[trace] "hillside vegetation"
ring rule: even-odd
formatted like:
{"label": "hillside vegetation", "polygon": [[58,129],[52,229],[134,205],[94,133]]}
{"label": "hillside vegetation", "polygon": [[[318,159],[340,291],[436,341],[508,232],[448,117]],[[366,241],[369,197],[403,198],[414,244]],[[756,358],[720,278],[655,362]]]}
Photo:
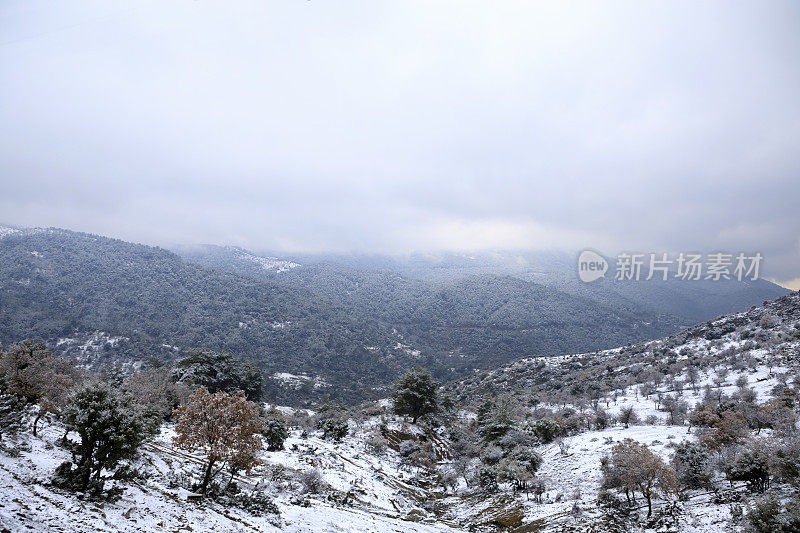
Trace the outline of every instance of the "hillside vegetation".
{"label": "hillside vegetation", "polygon": [[[134,531],[158,529],[232,531],[525,531],[792,532],[800,525],[800,443],[797,426],[800,409],[800,292],[755,308],[692,327],[673,336],[590,354],[524,359],[437,390],[425,371],[413,371],[398,383],[394,397],[352,408],[329,402],[312,411],[265,405],[260,408],[226,389],[239,386],[206,369],[199,353],[171,374],[168,367],[151,367],[127,377],[108,375],[105,380],[118,380],[118,393],[87,375],[73,375],[40,345],[12,346],[0,359],[0,412],[5,430],[0,438],[0,524],[13,530],[27,526],[57,531]],[[130,438],[139,450],[122,447],[114,466],[81,491],[63,480],[88,445],[81,428],[93,419],[74,416],[85,398],[100,395],[95,402],[107,402],[119,414],[115,421],[139,427]],[[234,432],[258,431],[245,439],[223,439],[213,452],[194,436],[207,434],[205,425],[192,423],[209,417]],[[88,384],[66,396],[35,367]],[[236,377],[235,360],[207,353],[208,362],[223,360]],[[45,408],[37,436],[30,430]],[[208,438],[221,439],[227,432],[214,431]],[[153,412],[164,418],[154,426]],[[186,366],[202,364],[187,375]],[[213,395],[201,386],[214,384]]]}
{"label": "hillside vegetation", "polygon": [[118,365],[130,371],[155,356],[170,361],[188,348],[203,347],[234,352],[259,364],[267,378],[265,388],[277,402],[296,404],[334,396],[352,402],[385,395],[392,380],[403,370],[421,364],[443,382],[529,355],[553,355],[606,348],[662,335],[679,329],[680,318],[609,305],[514,277],[482,274],[436,281],[414,279],[393,272],[359,269],[328,263],[308,265],[290,261],[265,258],[237,249],[219,249],[208,267],[191,263],[166,250],[66,230],[8,230],[0,240],[0,342],[7,345],[29,337],[45,340],[58,353],[76,358],[84,366],[97,368]]}

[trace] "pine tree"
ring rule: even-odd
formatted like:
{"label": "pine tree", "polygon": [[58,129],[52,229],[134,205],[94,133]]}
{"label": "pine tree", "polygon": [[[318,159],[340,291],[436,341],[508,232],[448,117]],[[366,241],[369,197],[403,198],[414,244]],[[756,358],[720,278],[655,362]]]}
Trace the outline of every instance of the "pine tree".
{"label": "pine tree", "polygon": [[395,414],[412,416],[412,423],[416,423],[420,417],[437,412],[439,407],[438,396],[438,383],[434,381],[429,371],[418,368],[409,371],[396,382],[393,398],[393,403]]}

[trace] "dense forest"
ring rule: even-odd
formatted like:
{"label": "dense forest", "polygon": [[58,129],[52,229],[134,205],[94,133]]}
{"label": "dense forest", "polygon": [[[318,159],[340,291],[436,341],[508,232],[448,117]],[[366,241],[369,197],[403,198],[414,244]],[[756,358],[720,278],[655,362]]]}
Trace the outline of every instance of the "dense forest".
{"label": "dense forest", "polygon": [[86,336],[103,331],[92,351],[104,363],[174,357],[190,347],[225,349],[254,361],[269,375],[288,372],[287,379],[266,379],[266,387],[273,399],[293,403],[330,396],[352,401],[380,396],[401,371],[417,364],[430,368],[438,380],[448,380],[529,355],[547,355],[596,350],[664,335],[680,329],[681,317],[610,305],[511,276],[473,273],[462,277],[421,280],[388,270],[363,269],[327,262],[312,264],[271,261],[238,249],[218,248],[216,257],[202,254],[184,258],[165,250],[82,233],[53,229],[10,231],[0,241],[0,342],[6,345],[31,337],[47,341],[57,352],[71,356],[86,353]]}

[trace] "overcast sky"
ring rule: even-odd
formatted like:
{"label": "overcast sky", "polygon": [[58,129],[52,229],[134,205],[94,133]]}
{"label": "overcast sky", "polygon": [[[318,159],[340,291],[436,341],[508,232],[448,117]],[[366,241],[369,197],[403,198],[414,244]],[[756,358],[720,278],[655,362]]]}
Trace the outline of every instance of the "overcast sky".
{"label": "overcast sky", "polygon": [[0,4],[0,222],[20,225],[57,226],[157,245],[207,242],[281,251],[408,251],[537,248],[661,251],[761,251],[766,274],[792,286],[800,275],[800,2],[533,3],[486,2],[196,1],[142,2],[6,0]]}

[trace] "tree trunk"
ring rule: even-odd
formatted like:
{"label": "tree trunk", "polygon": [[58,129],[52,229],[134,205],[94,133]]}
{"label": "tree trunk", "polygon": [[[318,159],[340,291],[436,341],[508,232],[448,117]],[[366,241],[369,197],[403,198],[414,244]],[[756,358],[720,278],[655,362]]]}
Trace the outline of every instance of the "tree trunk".
{"label": "tree trunk", "polygon": [[214,460],[209,460],[205,473],[204,477],[201,484],[201,492],[204,496],[206,493],[208,484],[210,480],[213,466],[215,462]]}
{"label": "tree trunk", "polygon": [[648,492],[649,493],[645,494],[647,500],[648,506],[648,512],[647,516],[648,520],[651,517],[652,513],[652,509],[651,494]]}
{"label": "tree trunk", "polygon": [[42,413],[41,409],[40,409],[35,418],[33,424],[32,433],[35,438],[37,435],[37,429],[38,423],[42,417]]}

